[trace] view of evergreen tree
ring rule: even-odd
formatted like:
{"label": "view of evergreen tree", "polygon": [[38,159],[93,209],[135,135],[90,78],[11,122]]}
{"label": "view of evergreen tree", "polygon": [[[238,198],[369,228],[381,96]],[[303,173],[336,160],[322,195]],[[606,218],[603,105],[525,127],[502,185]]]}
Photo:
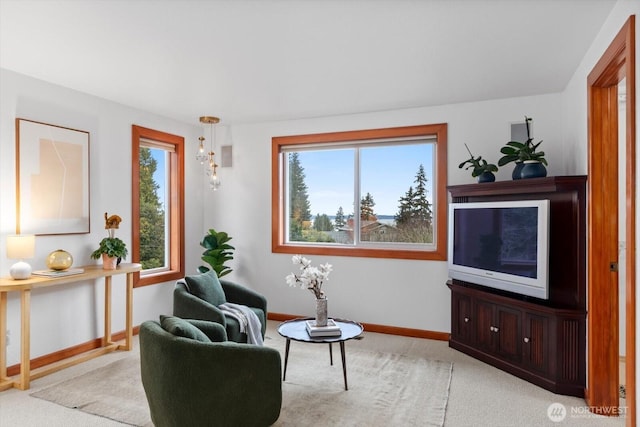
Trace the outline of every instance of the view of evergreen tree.
{"label": "view of evergreen tree", "polygon": [[361,220],[365,220],[375,221],[376,217],[374,211],[375,202],[371,194],[367,192],[366,196],[361,199],[360,208],[360,216]]}
{"label": "view of evergreen tree", "polygon": [[289,239],[292,241],[298,241],[303,240],[302,232],[306,222],[310,221],[311,217],[310,208],[310,204],[307,191],[308,189],[305,180],[304,168],[300,164],[299,156],[297,152],[293,152],[289,154],[289,196],[290,218]]}
{"label": "view of evergreen tree", "polygon": [[431,225],[432,219],[432,214],[431,205],[427,199],[427,194],[426,186],[427,180],[424,168],[422,164],[420,164],[414,183],[416,183],[416,189],[414,194],[412,218],[421,222],[426,222]]}
{"label": "view of evergreen tree", "polygon": [[344,212],[342,206],[340,206],[336,214],[335,219],[335,229],[339,229],[345,226],[346,225],[346,221],[344,216]]}
{"label": "view of evergreen tree", "polygon": [[428,181],[422,164],[421,164],[415,178],[414,183],[416,184],[415,191],[412,186],[399,200],[399,209],[395,216],[396,224],[399,235],[398,241],[417,243],[433,243],[432,207],[427,198],[426,185]]}
{"label": "view of evergreen tree", "polygon": [[415,196],[413,188],[411,186],[405,195],[399,199],[399,210],[395,217],[396,225],[401,226],[409,223],[410,222],[413,209],[413,201]]}
{"label": "view of evergreen tree", "polygon": [[152,157],[150,148],[141,147],[139,156],[140,174],[140,219],[140,260],[143,269],[147,269],[156,268],[164,266],[165,254],[165,212],[157,193],[159,186],[154,180],[153,176],[157,168],[157,161]]}
{"label": "view of evergreen tree", "polygon": [[313,228],[318,231],[329,231],[333,230],[333,225],[328,215],[324,214],[317,214],[314,219]]}

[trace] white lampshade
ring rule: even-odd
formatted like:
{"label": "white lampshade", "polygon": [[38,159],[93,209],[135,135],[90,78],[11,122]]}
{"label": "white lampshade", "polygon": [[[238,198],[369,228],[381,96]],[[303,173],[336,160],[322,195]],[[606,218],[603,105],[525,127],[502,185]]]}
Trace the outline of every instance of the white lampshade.
{"label": "white lampshade", "polygon": [[9,235],[6,243],[7,251],[7,257],[10,259],[17,259],[19,260],[33,258],[35,254],[35,235]]}
{"label": "white lampshade", "polygon": [[30,277],[32,269],[30,265],[22,260],[26,259],[33,258],[35,254],[35,235],[12,235],[7,237],[6,248],[7,246],[7,257],[10,259],[14,259],[21,260],[10,267],[10,274],[13,279],[26,279]]}

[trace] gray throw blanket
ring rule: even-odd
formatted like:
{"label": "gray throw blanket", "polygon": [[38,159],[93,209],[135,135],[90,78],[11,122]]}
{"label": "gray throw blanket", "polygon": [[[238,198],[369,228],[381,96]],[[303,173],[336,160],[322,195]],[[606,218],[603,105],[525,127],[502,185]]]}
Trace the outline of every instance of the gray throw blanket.
{"label": "gray throw blanket", "polygon": [[246,333],[248,344],[263,345],[263,339],[261,333],[261,324],[259,319],[255,312],[254,312],[247,306],[227,302],[219,305],[218,307],[224,314],[237,319],[240,325],[240,332]]}

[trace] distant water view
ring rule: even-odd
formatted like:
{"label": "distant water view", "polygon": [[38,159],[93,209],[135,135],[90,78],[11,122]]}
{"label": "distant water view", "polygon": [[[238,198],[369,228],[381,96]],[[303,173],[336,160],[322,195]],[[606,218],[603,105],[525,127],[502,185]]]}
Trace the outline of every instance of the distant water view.
{"label": "distant water view", "polygon": [[[394,225],[395,221],[395,215],[377,215],[377,221],[382,224],[393,225]],[[328,215],[333,224],[335,221],[336,216],[334,215]],[[312,215],[311,220],[313,223],[315,220],[315,215]]]}

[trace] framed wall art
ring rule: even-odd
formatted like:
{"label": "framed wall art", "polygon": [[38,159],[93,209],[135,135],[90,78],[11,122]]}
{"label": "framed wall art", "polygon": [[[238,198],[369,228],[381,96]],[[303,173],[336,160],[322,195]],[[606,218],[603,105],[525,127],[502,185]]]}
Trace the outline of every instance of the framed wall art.
{"label": "framed wall art", "polygon": [[43,235],[90,233],[89,213],[90,209],[89,196],[89,132],[37,122],[16,117],[16,177],[17,183],[16,194],[17,200],[16,233]]}

